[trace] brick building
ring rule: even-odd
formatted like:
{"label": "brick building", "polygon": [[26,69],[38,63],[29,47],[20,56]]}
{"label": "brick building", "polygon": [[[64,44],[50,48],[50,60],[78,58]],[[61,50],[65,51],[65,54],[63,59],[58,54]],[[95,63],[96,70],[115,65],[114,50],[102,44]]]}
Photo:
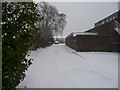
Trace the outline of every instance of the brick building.
{"label": "brick building", "polygon": [[74,32],[67,36],[66,39],[66,45],[76,50],[77,51],[120,51],[120,24],[120,11],[118,11],[104,19],[96,23],[95,22],[95,27],[82,33],[80,32]]}

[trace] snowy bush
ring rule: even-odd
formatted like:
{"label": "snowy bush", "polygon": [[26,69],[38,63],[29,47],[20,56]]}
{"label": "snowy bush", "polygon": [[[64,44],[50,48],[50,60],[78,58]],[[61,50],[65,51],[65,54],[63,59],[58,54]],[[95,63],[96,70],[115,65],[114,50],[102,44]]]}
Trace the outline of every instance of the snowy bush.
{"label": "snowy bush", "polygon": [[32,46],[36,44],[35,35],[38,31],[38,29],[35,25],[36,21],[40,20],[39,16],[37,13],[36,7],[37,5],[31,2],[19,2],[21,3],[15,2],[3,2],[2,5],[2,41],[3,48],[2,49],[2,84],[2,88],[15,88],[20,82],[21,81],[25,78],[25,72],[30,65],[31,65],[31,60],[33,59],[27,59],[25,58],[29,49]]}

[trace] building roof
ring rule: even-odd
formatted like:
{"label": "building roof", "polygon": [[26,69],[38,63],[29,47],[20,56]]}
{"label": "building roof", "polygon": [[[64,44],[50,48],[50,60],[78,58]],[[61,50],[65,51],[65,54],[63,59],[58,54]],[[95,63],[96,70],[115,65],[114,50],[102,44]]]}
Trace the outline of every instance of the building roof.
{"label": "building roof", "polygon": [[73,35],[74,37],[78,35],[98,35],[98,33],[85,32],[74,32]]}
{"label": "building roof", "polygon": [[95,23],[95,27],[102,25],[105,23],[109,22],[113,20],[116,20],[118,18],[118,14],[120,11],[119,9],[118,11],[107,17]]}

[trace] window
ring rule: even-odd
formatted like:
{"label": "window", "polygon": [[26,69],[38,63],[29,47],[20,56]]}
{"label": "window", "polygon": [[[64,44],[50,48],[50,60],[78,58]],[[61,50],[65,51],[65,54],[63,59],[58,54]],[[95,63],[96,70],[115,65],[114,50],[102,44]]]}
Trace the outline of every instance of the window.
{"label": "window", "polygon": [[107,17],[106,22],[109,22],[109,19]]}
{"label": "window", "polygon": [[103,22],[102,20],[101,25],[104,24],[104,20]]}
{"label": "window", "polygon": [[117,19],[117,14],[115,16]]}
{"label": "window", "polygon": [[112,16],[110,19],[111,22],[112,18]]}
{"label": "window", "polygon": [[98,25],[99,26],[100,26],[99,22]]}
{"label": "window", "polygon": [[115,19],[115,16],[113,16],[113,19]]}

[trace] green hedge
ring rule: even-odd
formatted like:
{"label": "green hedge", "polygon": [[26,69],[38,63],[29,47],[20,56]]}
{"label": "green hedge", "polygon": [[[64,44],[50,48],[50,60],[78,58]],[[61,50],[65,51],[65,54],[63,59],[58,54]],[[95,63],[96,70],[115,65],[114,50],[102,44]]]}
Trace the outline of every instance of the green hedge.
{"label": "green hedge", "polygon": [[40,20],[38,13],[37,15],[37,11],[36,7],[37,5],[31,2],[13,2],[7,3],[9,2],[3,2],[2,5],[2,41],[2,88],[15,88],[20,82],[21,81],[25,78],[25,72],[32,63],[32,59],[27,59],[25,58],[30,47],[36,44],[35,35],[37,33],[38,29],[35,25],[36,21]]}

